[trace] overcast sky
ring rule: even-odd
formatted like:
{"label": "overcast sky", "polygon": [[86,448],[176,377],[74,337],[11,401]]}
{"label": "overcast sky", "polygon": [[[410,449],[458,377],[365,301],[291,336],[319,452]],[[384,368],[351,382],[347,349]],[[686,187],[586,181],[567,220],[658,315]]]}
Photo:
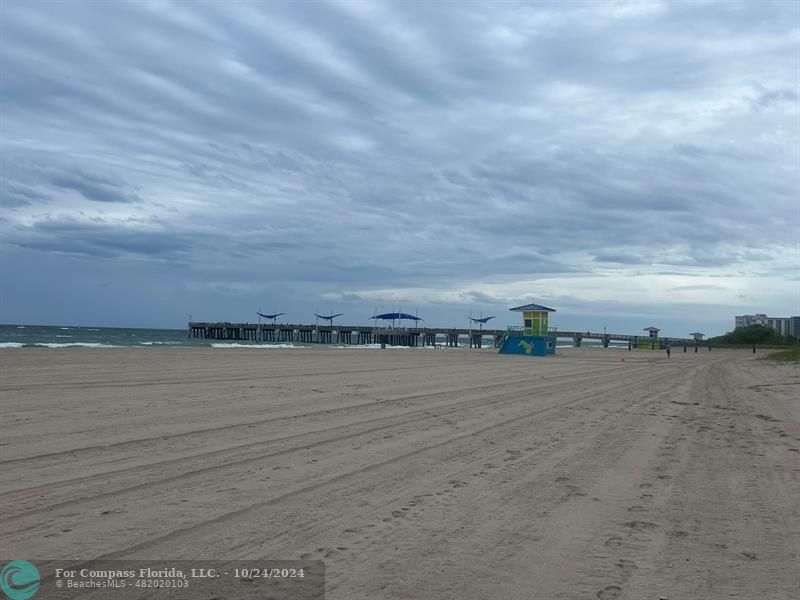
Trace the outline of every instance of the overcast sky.
{"label": "overcast sky", "polygon": [[432,325],[464,325],[466,314],[498,314],[498,325],[517,323],[512,306],[533,301],[555,307],[554,326],[636,332],[652,324],[677,337],[696,330],[717,334],[733,328],[733,314],[763,312],[778,316],[800,315],[800,3],[794,2],[350,2],[4,2],[0,10],[0,322],[183,327],[190,314],[197,320],[254,320],[256,309],[286,311],[290,320],[309,322],[315,309],[345,313],[346,322],[364,323],[374,309],[416,311]]}

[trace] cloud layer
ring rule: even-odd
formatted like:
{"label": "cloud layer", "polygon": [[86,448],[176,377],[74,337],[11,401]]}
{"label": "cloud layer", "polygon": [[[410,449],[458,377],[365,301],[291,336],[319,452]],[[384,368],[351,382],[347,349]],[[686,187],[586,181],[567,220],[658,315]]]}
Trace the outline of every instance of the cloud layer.
{"label": "cloud layer", "polygon": [[[794,2],[749,2],[436,3],[297,2],[277,3],[51,3],[7,2],[0,5],[0,245],[5,321],[41,322],[50,307],[20,273],[46,271],[58,288],[69,289],[56,314],[72,322],[181,325],[186,313],[229,320],[250,318],[260,306],[293,306],[301,319],[321,304],[361,319],[375,304],[416,306],[444,325],[472,310],[502,311],[517,300],[560,301],[567,321],[590,328],[606,315],[631,329],[649,314],[682,328],[726,329],[735,312],[800,313],[798,231],[800,176],[800,9]],[[112,302],[113,310],[92,301],[99,297]]]}

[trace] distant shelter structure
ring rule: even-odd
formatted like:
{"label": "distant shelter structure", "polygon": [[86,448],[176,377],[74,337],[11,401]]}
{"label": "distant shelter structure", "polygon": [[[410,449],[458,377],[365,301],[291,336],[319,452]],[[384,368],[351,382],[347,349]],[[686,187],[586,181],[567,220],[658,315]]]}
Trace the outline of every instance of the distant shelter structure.
{"label": "distant shelter structure", "polygon": [[649,337],[647,341],[647,345],[652,349],[650,350],[655,350],[657,346],[660,348],[659,333],[661,329],[651,326],[643,329],[649,333]]}

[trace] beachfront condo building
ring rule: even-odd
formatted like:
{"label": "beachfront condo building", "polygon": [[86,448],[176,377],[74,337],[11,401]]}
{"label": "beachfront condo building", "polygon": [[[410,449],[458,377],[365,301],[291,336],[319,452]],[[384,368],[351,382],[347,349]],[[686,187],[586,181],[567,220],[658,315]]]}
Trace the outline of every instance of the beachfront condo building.
{"label": "beachfront condo building", "polygon": [[789,328],[789,336],[800,339],[800,316],[793,316],[788,320],[790,321]]}
{"label": "beachfront condo building", "polygon": [[796,337],[800,334],[797,330],[792,328],[792,319],[800,319],[797,317],[787,317],[783,318],[775,317],[770,317],[765,314],[759,313],[752,315],[747,315],[735,316],[735,328],[746,327],[753,325],[761,325],[769,327],[777,331],[780,335],[787,336],[791,335]]}
{"label": "beachfront condo building", "polygon": [[766,314],[762,314],[758,313],[753,315],[747,315],[735,316],[735,327],[738,328],[742,327],[746,327],[757,324],[766,326],[768,318]]}

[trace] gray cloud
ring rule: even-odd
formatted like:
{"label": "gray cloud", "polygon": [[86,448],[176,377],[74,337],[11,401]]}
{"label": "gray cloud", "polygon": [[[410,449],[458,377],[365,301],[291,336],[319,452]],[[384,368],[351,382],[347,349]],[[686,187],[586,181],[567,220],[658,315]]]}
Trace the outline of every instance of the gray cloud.
{"label": "gray cloud", "polygon": [[173,232],[156,231],[99,221],[87,223],[69,219],[63,220],[41,220],[28,227],[19,226],[10,233],[10,241],[23,248],[100,258],[114,258],[127,255],[171,259],[185,255],[192,245],[191,239]]}
{"label": "gray cloud", "polygon": [[47,196],[21,183],[8,180],[4,180],[0,182],[0,207],[11,208],[26,206],[39,202],[48,200]]}
{"label": "gray cloud", "polygon": [[99,202],[117,202],[121,203],[136,202],[141,200],[137,194],[129,189],[125,182],[121,180],[94,174],[87,173],[78,168],[47,174],[45,176],[51,185],[63,189],[75,191],[87,200]]}
{"label": "gray cloud", "polygon": [[0,108],[3,118],[0,158],[0,242],[30,262],[62,256],[99,261],[136,262],[136,269],[179,267],[188,290],[211,280],[253,302],[266,292],[251,281],[282,282],[270,289],[313,305],[321,296],[358,303],[364,290],[420,287],[474,290],[461,296],[464,304],[498,301],[472,283],[577,276],[599,269],[628,273],[646,267],[710,277],[722,269],[770,274],[784,268],[779,249],[796,244],[799,149],[797,6],[787,2],[462,4],[322,2],[214,3],[31,3],[12,1],[0,5]]}

